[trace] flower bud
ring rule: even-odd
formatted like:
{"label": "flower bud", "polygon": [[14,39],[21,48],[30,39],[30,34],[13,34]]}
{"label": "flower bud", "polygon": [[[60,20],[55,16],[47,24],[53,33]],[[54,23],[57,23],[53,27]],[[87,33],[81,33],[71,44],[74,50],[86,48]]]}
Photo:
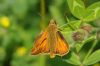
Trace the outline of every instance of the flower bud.
{"label": "flower bud", "polygon": [[87,36],[89,34],[84,30],[81,29],[79,30],[75,32],[74,32],[72,36],[74,41],[79,42],[83,41]]}
{"label": "flower bud", "polygon": [[89,33],[91,33],[91,32],[93,28],[91,25],[87,24],[86,24],[82,26],[81,25],[81,29],[85,30]]}

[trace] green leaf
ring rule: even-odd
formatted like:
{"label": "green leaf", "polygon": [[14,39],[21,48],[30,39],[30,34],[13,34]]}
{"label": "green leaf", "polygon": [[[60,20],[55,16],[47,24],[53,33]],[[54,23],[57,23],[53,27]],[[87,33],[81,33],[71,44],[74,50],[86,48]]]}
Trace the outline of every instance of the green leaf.
{"label": "green leaf", "polygon": [[60,27],[58,27],[64,31],[62,32],[66,32],[67,30],[67,32],[71,31],[76,28],[77,30],[79,28],[81,24],[81,20],[76,20],[72,21],[69,21],[67,24]]}
{"label": "green leaf", "polygon": [[81,20],[73,20],[75,21],[71,21],[68,23],[72,26],[74,27],[72,28],[78,28],[76,29],[80,28],[81,22]]}
{"label": "green leaf", "polygon": [[85,8],[84,3],[80,0],[67,0],[69,8],[72,14],[76,17],[80,19],[84,19],[83,18],[85,14]]}
{"label": "green leaf", "polygon": [[78,56],[73,52],[72,51],[69,55],[68,57],[67,55],[68,59],[67,60],[63,60],[71,64],[76,65],[80,65],[81,63]]}
{"label": "green leaf", "polygon": [[88,42],[94,40],[96,36],[94,35],[91,36],[83,41],[84,42],[78,43],[77,43],[75,47],[76,47],[77,52],[79,52],[84,45]]}
{"label": "green leaf", "polygon": [[83,63],[85,65],[91,65],[95,63],[100,61],[100,49],[98,50],[97,50],[90,55]]}
{"label": "green leaf", "polygon": [[100,18],[100,2],[97,2],[93,4],[88,7],[86,11],[88,11],[86,13],[86,17],[83,19],[86,21],[90,21],[94,20],[98,18]]}

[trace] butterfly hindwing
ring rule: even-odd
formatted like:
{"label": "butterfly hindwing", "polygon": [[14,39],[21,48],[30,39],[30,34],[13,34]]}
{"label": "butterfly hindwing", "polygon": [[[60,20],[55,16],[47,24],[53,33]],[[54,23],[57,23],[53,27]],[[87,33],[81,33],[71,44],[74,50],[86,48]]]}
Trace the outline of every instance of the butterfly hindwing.
{"label": "butterfly hindwing", "polygon": [[61,33],[58,31],[57,34],[57,44],[55,46],[55,51],[54,49],[55,53],[56,54],[62,56],[66,54],[67,52],[68,54],[69,49],[69,45],[68,44]]}

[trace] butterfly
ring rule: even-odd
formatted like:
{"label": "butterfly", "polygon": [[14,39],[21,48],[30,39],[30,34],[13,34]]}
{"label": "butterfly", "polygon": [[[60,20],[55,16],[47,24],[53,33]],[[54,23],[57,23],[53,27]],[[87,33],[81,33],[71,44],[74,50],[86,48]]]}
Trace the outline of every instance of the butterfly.
{"label": "butterfly", "polygon": [[32,55],[36,55],[42,53],[46,53],[50,54],[50,58],[54,58],[56,55],[61,56],[62,56],[66,55],[69,51],[69,45],[68,44],[59,30],[58,30],[56,22],[54,19],[51,19],[49,23],[49,25],[44,32],[41,33],[37,38],[34,43],[35,44],[33,48],[32,49]]}

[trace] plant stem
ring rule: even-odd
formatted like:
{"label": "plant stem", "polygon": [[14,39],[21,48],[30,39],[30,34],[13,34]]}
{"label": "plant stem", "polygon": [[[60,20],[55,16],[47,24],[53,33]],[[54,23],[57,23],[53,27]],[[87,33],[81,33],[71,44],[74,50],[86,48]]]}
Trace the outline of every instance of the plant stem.
{"label": "plant stem", "polygon": [[85,62],[88,57],[92,52],[98,41],[96,38],[93,43],[86,56],[84,60],[83,59],[83,64]]}
{"label": "plant stem", "polygon": [[39,59],[39,66],[45,66],[46,65],[45,61],[46,63],[46,57],[43,55],[41,55]]}
{"label": "plant stem", "polygon": [[[45,0],[40,0],[40,6],[41,10],[40,8],[41,12],[41,18],[40,25],[41,29],[44,29],[45,27]],[[45,66],[46,58],[44,55],[41,55],[39,61],[39,66]]]}
{"label": "plant stem", "polygon": [[68,27],[69,26],[74,32],[75,28],[68,22],[70,22],[67,16]]}
{"label": "plant stem", "polygon": [[43,30],[45,28],[45,24],[44,26],[45,22],[45,0],[41,0],[40,9],[41,7],[41,19],[40,26]]}

